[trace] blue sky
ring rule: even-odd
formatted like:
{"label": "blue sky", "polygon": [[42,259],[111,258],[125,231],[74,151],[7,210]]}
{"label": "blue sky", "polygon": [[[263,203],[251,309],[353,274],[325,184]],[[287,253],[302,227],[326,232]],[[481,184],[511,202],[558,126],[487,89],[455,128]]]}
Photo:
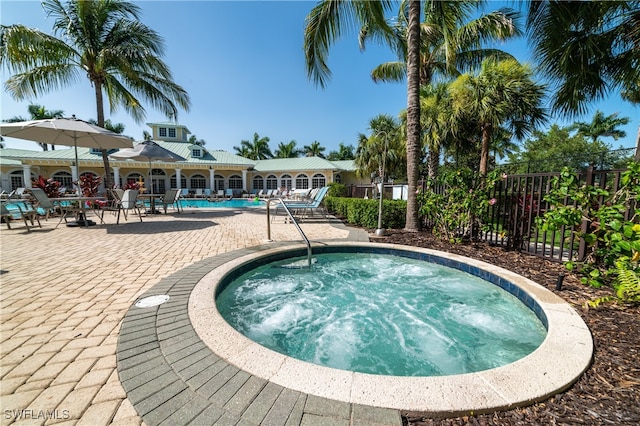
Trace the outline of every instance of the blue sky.
{"label": "blue sky", "polygon": [[[369,72],[378,64],[396,59],[387,48],[369,45],[364,53],[359,51],[356,30],[346,34],[330,49],[329,64],[334,76],[325,89],[318,88],[306,78],[302,47],[305,18],[316,1],[136,1],[142,9],[141,21],[155,30],[165,39],[166,47],[164,59],[171,69],[176,82],[186,89],[191,98],[192,106],[189,112],[180,111],[178,120],[200,139],[205,139],[207,149],[222,149],[230,152],[244,140],[252,140],[254,132],[270,138],[270,147],[274,152],[280,142],[296,141],[299,148],[317,140],[330,151],[336,150],[341,142],[357,146],[357,134],[367,132],[370,118],[382,113],[397,115],[406,105],[406,85],[402,83],[372,83]],[[33,102],[83,119],[96,118],[94,93],[86,79],[70,87],[29,101],[14,101],[2,89],[0,119],[28,115],[27,106]],[[1,1],[0,22],[4,25],[19,23],[50,32],[54,21],[46,18],[39,1]],[[592,106],[590,113],[577,120],[589,122],[597,108],[608,114],[616,113],[631,118],[631,123],[624,127],[627,137],[618,141],[604,139],[614,147],[634,147],[640,114],[640,109],[620,100],[616,93],[607,99]],[[150,130],[144,123],[168,121],[159,113],[147,107],[147,116],[143,123],[137,123],[122,111],[113,114],[105,113],[113,122],[125,124],[125,134],[140,140],[144,130]],[[531,60],[524,39],[500,46],[522,61]],[[5,138],[6,146],[12,148],[37,149],[35,143]],[[502,6],[504,2],[489,2],[492,10]],[[3,69],[0,75],[3,83],[10,75]],[[565,125],[565,120],[553,120]]]}

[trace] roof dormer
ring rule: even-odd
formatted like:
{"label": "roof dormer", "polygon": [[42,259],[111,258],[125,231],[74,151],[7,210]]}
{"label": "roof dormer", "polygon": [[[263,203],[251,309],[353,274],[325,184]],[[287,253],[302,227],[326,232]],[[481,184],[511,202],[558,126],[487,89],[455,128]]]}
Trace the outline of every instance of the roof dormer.
{"label": "roof dormer", "polygon": [[152,139],[168,142],[188,142],[188,135],[191,133],[186,126],[175,123],[146,123],[152,130]]}

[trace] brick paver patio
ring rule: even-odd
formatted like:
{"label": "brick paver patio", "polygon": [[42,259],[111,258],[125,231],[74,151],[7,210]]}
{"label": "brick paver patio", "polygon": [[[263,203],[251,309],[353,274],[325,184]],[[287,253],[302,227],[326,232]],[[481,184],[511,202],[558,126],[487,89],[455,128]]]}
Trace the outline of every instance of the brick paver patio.
{"label": "brick paver patio", "polygon": [[[208,211],[192,209],[180,214],[146,216],[141,224],[135,216],[115,226],[115,216],[105,215],[106,225],[83,228],[61,226],[54,230],[57,218],[51,219],[29,233],[18,223],[9,231],[3,223],[0,232],[1,254],[0,316],[1,320],[0,353],[0,399],[2,410],[2,424],[136,425],[144,424],[122,386],[116,366],[117,342],[123,319],[136,299],[168,276],[207,259],[236,250],[267,244],[265,211],[261,209]],[[337,418],[326,417],[325,402],[278,390],[276,397],[283,400],[299,413],[307,412],[300,424],[336,424]],[[311,241],[351,239],[355,233],[334,222],[323,220],[302,223],[301,227]],[[277,242],[300,242],[295,226],[281,222],[272,224],[272,239]],[[259,393],[265,400],[251,405],[257,414],[273,390],[254,380],[239,384],[245,389],[253,387],[267,390]],[[241,424],[257,424],[260,417],[249,412],[240,420]],[[165,424],[180,423],[181,411],[177,411],[165,419]],[[237,421],[222,415],[234,412],[233,408],[217,418],[219,424]],[[207,424],[205,412],[192,424]],[[278,424],[278,413],[274,411],[271,424]],[[340,422],[349,423],[349,416],[342,415]],[[164,384],[158,382],[158,392]]]}

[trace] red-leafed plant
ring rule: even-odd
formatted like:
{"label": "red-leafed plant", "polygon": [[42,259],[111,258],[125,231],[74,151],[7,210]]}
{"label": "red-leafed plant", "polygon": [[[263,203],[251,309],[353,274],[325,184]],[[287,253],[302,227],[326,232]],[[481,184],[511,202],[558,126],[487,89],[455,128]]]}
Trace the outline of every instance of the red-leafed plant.
{"label": "red-leafed plant", "polygon": [[51,178],[45,178],[40,174],[37,179],[32,179],[32,187],[39,188],[43,190],[49,198],[56,198],[61,196],[61,183]]}
{"label": "red-leafed plant", "polygon": [[101,177],[89,173],[82,175],[76,183],[81,188],[82,196],[89,197],[95,197],[98,195],[99,187],[102,181]]}

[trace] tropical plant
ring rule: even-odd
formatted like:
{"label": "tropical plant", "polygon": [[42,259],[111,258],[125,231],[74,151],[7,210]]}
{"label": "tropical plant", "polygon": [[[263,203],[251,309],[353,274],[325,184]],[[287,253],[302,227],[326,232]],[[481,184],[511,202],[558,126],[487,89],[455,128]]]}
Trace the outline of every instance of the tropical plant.
{"label": "tropical plant", "polygon": [[[434,1],[426,2],[423,21],[421,25],[420,70],[419,77],[421,87],[431,85],[438,74],[445,78],[456,77],[462,72],[475,69],[484,58],[503,59],[514,58],[509,54],[498,49],[482,47],[484,43],[496,40],[505,40],[522,35],[517,23],[519,13],[507,8],[496,11],[471,19],[484,4],[484,1]],[[395,36],[393,50],[398,53],[398,61],[382,63],[370,73],[374,81],[401,81],[406,77],[407,59],[407,28],[406,9],[402,6],[393,26]],[[428,172],[431,177],[435,177],[439,161],[441,144],[444,140],[440,137],[432,138],[438,133],[438,129],[428,129],[423,135],[423,144],[429,151],[429,160]],[[361,30],[360,41],[362,48],[368,38],[379,36],[379,29],[373,25]],[[423,130],[428,125],[438,125],[428,120],[422,123]],[[433,90],[441,91],[441,87]]]}
{"label": "tropical plant", "polygon": [[507,128],[517,139],[521,139],[547,120],[547,116],[541,105],[544,95],[544,87],[534,81],[532,72],[529,67],[520,64],[514,60],[499,61],[485,60],[478,75],[465,74],[457,78],[451,86],[453,118],[465,122],[472,122],[481,139],[479,174],[487,175],[490,148],[495,132],[502,128]]}
{"label": "tropical plant", "polygon": [[291,140],[291,141],[287,143],[281,142],[279,143],[278,147],[275,152],[274,158],[297,158],[303,152],[296,147],[297,143],[295,140]]}
{"label": "tropical plant", "polygon": [[331,161],[349,160],[353,160],[355,157],[354,151],[355,149],[353,145],[346,145],[342,142],[340,142],[339,147],[337,151],[330,151],[326,158]]}
{"label": "tropical plant", "polygon": [[260,160],[274,158],[268,144],[270,139],[267,137],[260,137],[258,133],[254,133],[253,141],[246,140],[242,140],[240,146],[235,146],[233,147],[237,154],[246,158],[254,160]]}
{"label": "tropical plant", "polygon": [[398,177],[399,173],[402,177],[406,168],[405,160],[406,156],[403,142],[399,137],[399,125],[396,119],[389,115],[385,114],[380,114],[370,120],[369,125],[370,135],[361,135],[360,141],[355,160],[358,176],[369,176],[373,174],[377,176],[384,176],[386,182],[389,177]]}
{"label": "tropical plant", "polygon": [[418,197],[421,205],[420,212],[425,221],[435,234],[448,241],[455,242],[477,238],[480,230],[488,230],[487,211],[489,206],[495,204],[496,200],[490,196],[495,185],[502,178],[501,173],[495,170],[485,176],[478,176],[473,170],[461,168],[457,170],[447,171],[437,176],[434,181],[427,184],[428,189],[439,186],[444,189],[438,192],[429,190],[420,193]]}
{"label": "tropical plant", "polygon": [[627,117],[618,117],[618,112],[607,116],[606,117],[602,111],[597,110],[591,122],[590,123],[582,122],[575,122],[571,129],[573,130],[577,130],[578,134],[591,138],[594,143],[601,137],[611,137],[615,140],[626,137],[626,132],[617,128],[623,126],[629,123],[630,119]]}
{"label": "tropical plant", "polygon": [[504,166],[509,168],[509,173],[533,173],[559,171],[566,167],[571,171],[585,170],[591,164],[597,165],[601,169],[609,169],[624,168],[630,159],[630,155],[625,155],[624,151],[611,151],[611,146],[598,139],[591,141],[579,134],[572,134],[572,126],[564,127],[554,124],[546,131],[535,130],[530,137],[525,140],[522,146],[508,156],[509,164]]}
{"label": "tropical plant", "polygon": [[[144,119],[146,112],[142,105],[144,100],[173,120],[177,117],[178,107],[188,110],[191,103],[185,90],[173,81],[170,70],[162,60],[164,45],[162,38],[154,31],[140,22],[140,7],[130,2],[117,0],[71,0],[64,2],[60,0],[45,0],[42,4],[46,14],[54,18],[53,30],[61,38],[18,24],[0,27],[0,64],[15,74],[6,81],[5,88],[12,97],[19,100],[36,97],[47,92],[60,89],[76,82],[83,76],[88,77],[95,93],[98,126],[104,127],[104,94],[108,99],[111,113],[122,107],[139,123]],[[107,188],[112,186],[111,176],[107,150],[102,150]]]}
{"label": "tropical plant", "polygon": [[152,134],[145,130],[143,132],[143,140],[146,141],[151,141],[153,138]]}
{"label": "tropical plant", "polygon": [[42,189],[49,198],[56,198],[61,196],[61,183],[51,178],[46,178],[40,175],[36,179],[32,179],[32,187]]}
{"label": "tropical plant", "polygon": [[[379,1],[356,0],[352,1],[340,1],[322,0],[316,4],[307,16],[304,37],[304,47],[307,77],[323,88],[332,75],[326,62],[330,45],[340,38],[344,29],[352,25],[369,26],[377,28],[380,39],[393,46],[393,32],[385,20],[385,12],[391,10],[392,2],[387,0]],[[407,140],[406,144],[408,191],[405,227],[406,231],[417,231],[419,227],[417,203],[415,193],[419,172],[418,163],[420,150],[420,138],[421,134],[420,121],[419,77],[420,69],[420,1],[410,1],[408,6],[407,43]]]}
{"label": "tropical plant", "polygon": [[631,101],[640,99],[640,40],[640,1],[556,1],[530,1],[527,19],[527,27],[534,50],[534,56],[539,62],[542,74],[555,83],[553,108],[567,115],[584,114],[590,102],[601,98],[613,91],[623,92],[624,98]]}
{"label": "tropical plant", "polygon": [[[105,129],[110,131],[114,133],[121,134],[124,132],[125,126],[123,123],[112,123],[110,119],[106,119],[102,127]],[[98,125],[97,120],[91,119],[88,120],[88,122],[95,125]]]}
{"label": "tropical plant", "polygon": [[196,135],[191,135],[188,140],[189,143],[195,145],[204,146],[206,143],[207,142],[203,139],[198,139]]}
{"label": "tropical plant", "polygon": [[[632,162],[620,178],[620,187],[614,194],[605,188],[582,184],[572,172],[566,169],[552,182],[552,190],[544,197],[551,207],[545,214],[536,221],[542,231],[555,230],[563,226],[572,227],[589,249],[584,260],[566,262],[566,267],[579,273],[583,284],[598,287],[607,284],[612,285],[615,298],[624,303],[640,303],[640,218],[637,207],[640,203],[640,162]],[[615,300],[613,296],[594,300],[591,306],[595,306],[604,301]],[[625,212],[631,212],[630,217],[625,217]]]}
{"label": "tropical plant", "polygon": [[[57,118],[62,118],[64,113],[62,110],[47,110],[44,106],[36,104],[30,104],[28,107],[29,116],[30,116],[29,120],[37,120]],[[24,117],[16,116],[4,121],[9,122],[15,122],[28,121]],[[46,143],[37,142],[45,152],[48,150],[48,144]],[[52,144],[51,148],[53,151],[56,147]]]}
{"label": "tropical plant", "polygon": [[304,155],[308,157],[316,157],[325,158],[325,155],[322,153],[327,149],[321,145],[319,141],[314,141],[309,145],[304,145],[303,148]]}

